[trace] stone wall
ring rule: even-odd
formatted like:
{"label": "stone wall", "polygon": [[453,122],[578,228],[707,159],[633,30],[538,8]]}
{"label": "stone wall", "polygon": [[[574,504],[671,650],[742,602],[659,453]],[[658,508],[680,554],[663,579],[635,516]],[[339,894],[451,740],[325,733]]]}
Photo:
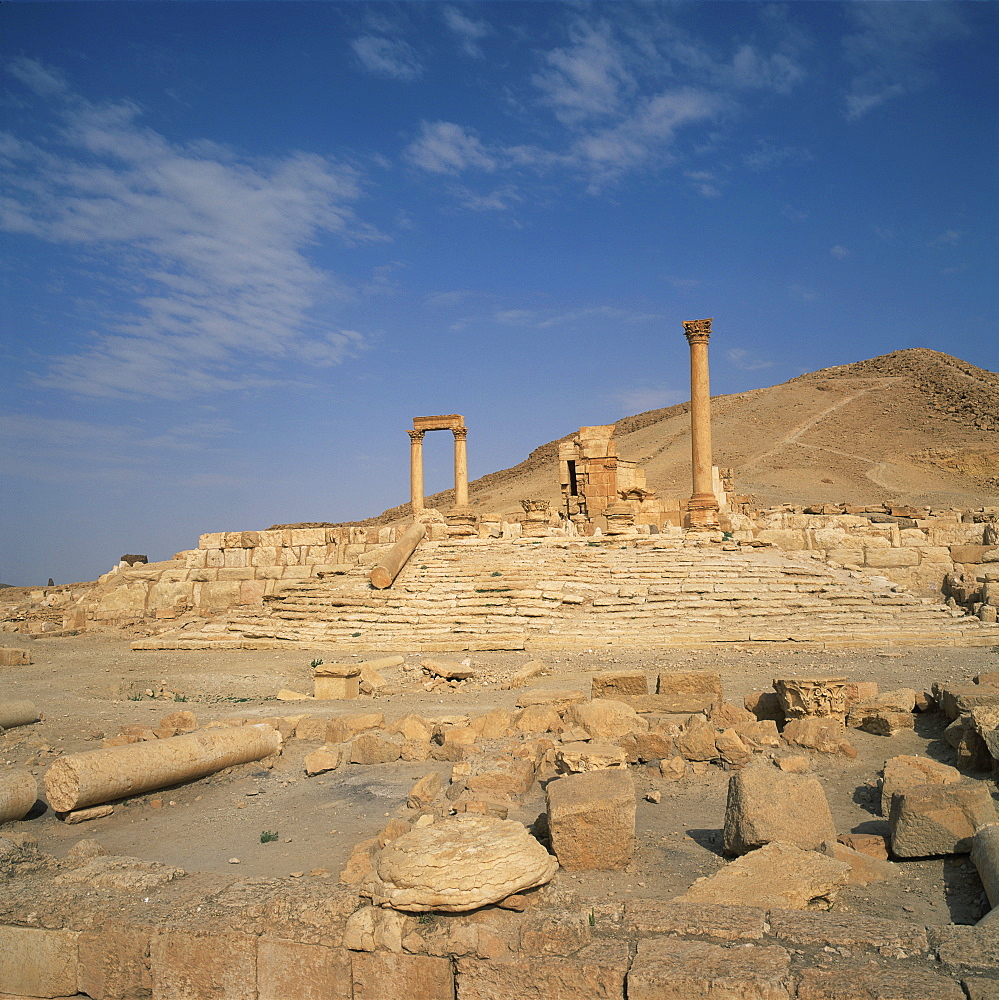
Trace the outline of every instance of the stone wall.
{"label": "stone wall", "polygon": [[917,594],[943,599],[944,578],[952,572],[981,573],[990,553],[999,554],[999,548],[983,544],[985,523],[962,520],[962,512],[943,513],[925,517],[872,519],[862,514],[819,514],[784,509],[760,512],[754,516],[730,515],[735,539],[752,539],[772,544],[786,551],[812,551],[831,564],[879,574]]}
{"label": "stone wall", "polygon": [[170,620],[189,612],[208,614],[234,607],[258,605],[264,596],[275,592],[284,582],[318,577],[324,574],[343,573],[394,543],[401,530],[393,525],[379,528],[347,527],[319,528],[287,528],[263,531],[217,532],[200,535],[198,548],[181,552],[168,561],[130,566],[122,563],[98,579],[98,586],[85,599],[88,615],[94,621],[119,624],[153,618]]}

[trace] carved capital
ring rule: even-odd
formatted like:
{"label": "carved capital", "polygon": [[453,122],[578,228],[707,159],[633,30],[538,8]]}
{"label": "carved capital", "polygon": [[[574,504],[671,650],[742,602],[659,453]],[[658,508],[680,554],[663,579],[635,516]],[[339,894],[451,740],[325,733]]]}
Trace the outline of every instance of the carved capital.
{"label": "carved capital", "polygon": [[463,441],[467,439],[467,435],[468,429],[465,427],[460,427],[456,428],[453,428],[454,439]]}
{"label": "carved capital", "polygon": [[710,336],[713,318],[708,318],[699,320],[683,322],[684,334],[687,339],[689,344],[702,343],[707,343]]}
{"label": "carved capital", "polygon": [[412,443],[422,443],[425,433],[423,430],[407,430],[407,433],[410,437]]}

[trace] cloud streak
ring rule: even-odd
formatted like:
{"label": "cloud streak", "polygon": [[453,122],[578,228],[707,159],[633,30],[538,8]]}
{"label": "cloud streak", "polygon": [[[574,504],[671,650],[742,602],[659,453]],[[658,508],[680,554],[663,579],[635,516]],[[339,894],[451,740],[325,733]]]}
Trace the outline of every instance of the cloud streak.
{"label": "cloud streak", "polygon": [[[90,397],[156,396],[173,399],[274,381],[273,363],[292,361],[324,366],[336,363],[361,346],[359,334],[317,321],[316,308],[348,295],[348,291],[309,259],[309,246],[329,233],[348,241],[377,240],[378,234],[358,220],[351,205],[361,196],[361,178],[352,167],[312,154],[296,153],[265,163],[249,161],[209,142],[178,145],[142,124],[140,108],[128,101],[95,105],[56,87],[59,75],[34,61],[19,60],[11,73],[41,96],[58,98],[59,133],[44,146],[24,142],[9,134],[0,135],[0,228],[97,257],[104,280],[132,288],[131,308],[91,332],[88,344],[76,353],[56,358],[38,380],[47,387]],[[243,375],[229,375],[238,359]]]}

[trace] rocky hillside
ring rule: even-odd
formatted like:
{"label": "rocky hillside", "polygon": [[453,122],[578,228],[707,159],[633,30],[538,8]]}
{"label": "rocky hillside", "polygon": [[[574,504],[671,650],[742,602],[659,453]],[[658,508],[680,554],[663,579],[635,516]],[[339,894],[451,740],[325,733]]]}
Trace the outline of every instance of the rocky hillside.
{"label": "rocky hillside", "polygon": [[[713,398],[713,440],[715,465],[733,470],[736,492],[749,495],[761,506],[826,502],[879,503],[887,500],[939,507],[971,507],[999,503],[999,375],[929,349],[909,349],[846,365],[810,373],[775,386]],[[686,497],[690,494],[689,405],[685,403],[628,417],[618,421],[616,434],[620,456],[643,463],[650,486],[666,497]],[[521,498],[542,497],[559,504],[557,440],[539,446],[521,463],[470,483],[470,503],[482,512],[517,513]],[[408,515],[408,505],[401,505],[363,523],[386,523]],[[448,507],[453,501],[452,490],[427,498],[427,506]]]}

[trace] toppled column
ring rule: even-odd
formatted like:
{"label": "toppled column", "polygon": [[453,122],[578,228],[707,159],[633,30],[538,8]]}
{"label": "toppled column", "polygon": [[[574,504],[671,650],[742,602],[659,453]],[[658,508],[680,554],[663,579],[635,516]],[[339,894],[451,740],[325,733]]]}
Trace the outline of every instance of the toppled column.
{"label": "toppled column", "polygon": [[975,834],[972,844],[971,859],[976,868],[992,908],[996,908],[999,903],[999,823],[990,823],[979,828]]}
{"label": "toppled column", "polygon": [[369,575],[370,583],[377,589],[385,589],[391,586],[398,574],[406,564],[420,542],[426,535],[426,525],[420,522],[412,525],[397,542],[389,552],[374,566]]}
{"label": "toppled column", "polygon": [[46,772],[44,780],[48,802],[56,812],[63,813],[198,779],[235,765],[263,758],[279,751],[282,741],[281,734],[265,725],[244,726],[203,731],[186,735],[69,755],[57,760]]}
{"label": "toppled column", "polygon": [[30,771],[19,769],[0,775],[0,823],[23,819],[30,811],[37,799],[37,786],[35,778]]}
{"label": "toppled column", "polygon": [[25,700],[0,702],[0,731],[34,723],[39,719],[39,714],[32,702]]}

